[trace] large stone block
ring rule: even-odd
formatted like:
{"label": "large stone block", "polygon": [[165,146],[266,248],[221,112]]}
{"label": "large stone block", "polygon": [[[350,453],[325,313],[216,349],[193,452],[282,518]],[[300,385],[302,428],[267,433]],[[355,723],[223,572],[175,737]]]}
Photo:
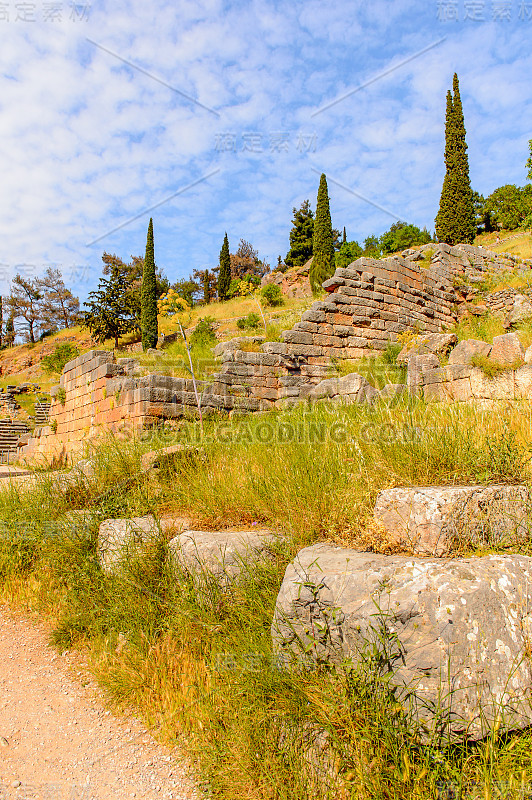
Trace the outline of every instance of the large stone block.
{"label": "large stone block", "polygon": [[516,333],[510,333],[494,337],[492,349],[489,357],[494,361],[502,365],[513,366],[519,365],[523,363],[525,354],[518,337]]}
{"label": "large stone block", "polygon": [[275,652],[281,665],[319,663],[327,660],[340,666],[349,663],[371,670],[371,655],[381,651],[392,684],[398,687],[399,696],[418,720],[425,738],[432,736],[481,738],[494,729],[502,731],[528,727],[532,722],[532,673],[529,655],[532,642],[532,558],[521,555],[491,555],[480,558],[443,560],[369,554],[321,543],[302,550],[287,569],[278,597],[272,627]]}
{"label": "large stone block", "polygon": [[441,556],[448,555],[457,547],[472,545],[509,544],[516,545],[530,539],[532,518],[530,514],[531,507],[528,489],[524,486],[495,485],[487,487],[474,486],[416,487],[388,489],[380,493],[376,502],[374,514],[375,519],[386,531],[387,539],[392,547],[420,555]]}
{"label": "large stone block", "polygon": [[245,576],[257,561],[271,558],[276,545],[280,541],[280,537],[268,530],[242,531],[218,531],[210,532],[187,530],[169,541],[169,560],[175,566],[192,574],[199,583],[207,583],[212,579],[221,586],[225,587],[240,577]]}
{"label": "large stone block", "polygon": [[98,560],[103,571],[107,573],[111,573],[119,569],[126,559],[132,556],[154,539],[159,533],[159,528],[153,515],[147,516],[128,519],[108,519],[100,524],[97,549]]}
{"label": "large stone block", "polygon": [[474,355],[479,355],[488,356],[492,350],[491,345],[479,340],[468,339],[460,342],[450,353],[448,362],[450,365],[457,364],[465,364],[470,365]]}

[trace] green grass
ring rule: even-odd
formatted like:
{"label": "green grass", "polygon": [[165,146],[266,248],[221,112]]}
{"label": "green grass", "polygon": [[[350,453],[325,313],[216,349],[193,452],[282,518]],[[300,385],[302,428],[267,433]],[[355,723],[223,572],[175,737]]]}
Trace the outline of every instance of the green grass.
{"label": "green grass", "polygon": [[[93,452],[94,476],[61,490],[51,473],[41,473],[33,490],[0,489],[0,582],[3,598],[48,615],[54,624],[53,640],[59,648],[85,647],[98,678],[118,707],[135,707],[165,740],[178,741],[190,751],[212,796],[226,800],[330,798],[348,800],[433,800],[442,786],[451,785],[463,799],[474,790],[482,797],[495,797],[496,782],[532,783],[532,733],[496,736],[476,745],[421,746],[414,727],[373,661],[364,661],[358,670],[286,672],[275,668],[270,633],[274,604],[286,565],[302,546],[321,540],[386,552],[387,546],[368,525],[377,493],[388,486],[531,481],[532,408],[526,403],[505,410],[505,429],[493,412],[462,404],[443,409],[408,401],[396,405],[354,406],[320,405],[237,419],[210,418],[205,421],[205,440],[200,447],[194,423],[183,423],[178,431],[157,430],[129,443],[110,439]],[[103,575],[96,559],[97,527],[104,518],[148,514],[188,514],[197,527],[263,526],[286,532],[286,541],[271,562],[252,570],[242,583],[224,591],[213,585],[199,597],[189,575],[168,573],[164,538],[156,538],[144,555],[131,556],[118,576]],[[304,757],[305,741],[325,731],[334,761],[332,788],[319,787]],[[140,474],[141,452],[177,441],[199,444],[153,476]],[[67,513],[86,508],[84,521]]]}

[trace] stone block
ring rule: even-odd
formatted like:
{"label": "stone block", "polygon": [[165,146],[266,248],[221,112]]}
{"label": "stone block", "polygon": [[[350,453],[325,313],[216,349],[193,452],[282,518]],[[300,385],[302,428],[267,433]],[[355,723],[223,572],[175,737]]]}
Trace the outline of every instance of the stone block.
{"label": "stone block", "polygon": [[97,547],[97,557],[103,571],[109,574],[118,570],[128,558],[132,558],[151,541],[155,540],[159,533],[159,528],[153,515],[146,516],[127,519],[108,519],[100,524]]}
{"label": "stone block", "polygon": [[532,635],[532,558],[522,555],[491,555],[480,558],[432,559],[364,553],[320,543],[300,551],[286,571],[277,600],[272,627],[274,649],[280,665],[312,665],[328,661],[339,666],[347,662],[364,669],[371,652],[382,652],[388,667],[388,679],[419,724],[423,740],[441,739],[442,745],[455,738],[481,739],[493,731],[503,732],[528,727],[532,722],[531,706],[532,672],[528,654]]}
{"label": "stone block", "polygon": [[494,337],[493,344],[490,355],[491,360],[503,365],[512,366],[523,364],[525,354],[518,337],[516,333],[509,333],[503,335]]}
{"label": "stone block", "polygon": [[456,547],[484,545],[517,545],[529,539],[529,513],[531,509],[528,490],[525,486],[496,485],[485,487],[476,485],[466,486],[396,488],[382,491],[376,501],[374,517],[385,529],[390,546],[397,547],[417,555],[448,556]]}
{"label": "stone block", "polygon": [[460,342],[450,353],[448,362],[450,365],[459,364],[465,364],[470,365],[474,355],[488,356],[492,350],[492,346],[482,341],[470,339]]}

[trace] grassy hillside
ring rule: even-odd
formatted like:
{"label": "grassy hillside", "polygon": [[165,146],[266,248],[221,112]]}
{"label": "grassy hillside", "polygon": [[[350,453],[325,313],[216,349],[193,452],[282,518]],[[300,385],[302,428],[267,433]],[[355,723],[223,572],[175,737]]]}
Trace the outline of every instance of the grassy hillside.
{"label": "grassy hillside", "polygon": [[488,247],[496,252],[501,253],[506,252],[524,259],[532,258],[532,233],[522,231],[502,231],[499,233],[500,239],[500,243],[496,244],[497,233],[482,234],[476,237],[474,244]]}
{"label": "grassy hillside", "polygon": [[[473,746],[462,740],[451,746],[438,738],[421,745],[419,732],[386,679],[369,660],[357,669],[286,672],[276,667],[270,632],[273,609],[286,566],[301,547],[320,540],[365,549],[386,550],[386,543],[369,522],[377,492],[390,486],[532,481],[529,446],[532,435],[532,411],[529,403],[505,408],[505,429],[496,413],[465,405],[440,408],[417,401],[396,405],[299,407],[265,416],[207,420],[204,442],[195,440],[196,428],[190,422],[168,435],[124,443],[111,440],[92,454],[94,470],[89,479],[66,485],[42,472],[33,491],[0,490],[0,597],[49,616],[54,626],[53,639],[60,651],[73,647],[86,649],[96,675],[117,707],[135,707],[162,738],[186,747],[197,765],[208,796],[222,800],[432,800],[436,798],[502,797],[501,787],[512,787],[504,797],[523,797],[532,780],[532,729],[509,735],[496,733]],[[252,570],[243,583],[222,590],[214,584],[199,594],[192,576],[166,570],[167,543],[162,538],[142,556],[132,557],[120,575],[102,574],[96,556],[99,523],[104,519],[148,514],[189,516],[196,530],[258,525],[286,533],[286,539],[271,562]],[[141,473],[141,452],[174,441],[196,441],[197,448],[154,474]],[[320,770],[319,755],[308,746],[320,736],[333,778],[328,790],[315,782]],[[530,541],[519,549],[530,555]],[[265,424],[272,433],[265,442]]]}

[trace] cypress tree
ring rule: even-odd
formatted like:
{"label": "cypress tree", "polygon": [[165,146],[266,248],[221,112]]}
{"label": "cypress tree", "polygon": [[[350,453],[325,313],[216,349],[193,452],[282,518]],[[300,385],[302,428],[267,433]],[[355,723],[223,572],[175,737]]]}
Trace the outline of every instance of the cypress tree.
{"label": "cypress tree", "polygon": [[321,288],[323,282],[334,274],[335,267],[333,231],[332,227],[327,184],[325,174],[321,174],[317,198],[316,215],[314,227],[313,248],[313,259],[309,276],[313,292],[318,292]]}
{"label": "cypress tree", "polygon": [[155,348],[157,344],[158,336],[157,303],[157,291],[154,252],[153,225],[151,217],[150,219],[147,236],[146,252],[143,271],[141,293],[141,326],[142,346],[144,351],[150,348]]}
{"label": "cypress tree", "polygon": [[439,210],[435,221],[438,240],[452,245],[462,242],[473,242],[476,232],[476,218],[470,181],[465,128],[458,78],[455,72],[453,80],[453,94],[448,90],[447,97],[445,133],[445,151],[444,158],[446,171],[441,194]]}
{"label": "cypress tree", "polygon": [[231,282],[231,268],[229,248],[227,233],[225,233],[222,247],[220,253],[219,262],[218,285],[218,296],[220,301],[224,301],[227,300],[228,295]]}
{"label": "cypress tree", "polygon": [[346,235],[346,229],[344,225],[343,229],[343,233],[342,244],[346,243],[347,240]]}

